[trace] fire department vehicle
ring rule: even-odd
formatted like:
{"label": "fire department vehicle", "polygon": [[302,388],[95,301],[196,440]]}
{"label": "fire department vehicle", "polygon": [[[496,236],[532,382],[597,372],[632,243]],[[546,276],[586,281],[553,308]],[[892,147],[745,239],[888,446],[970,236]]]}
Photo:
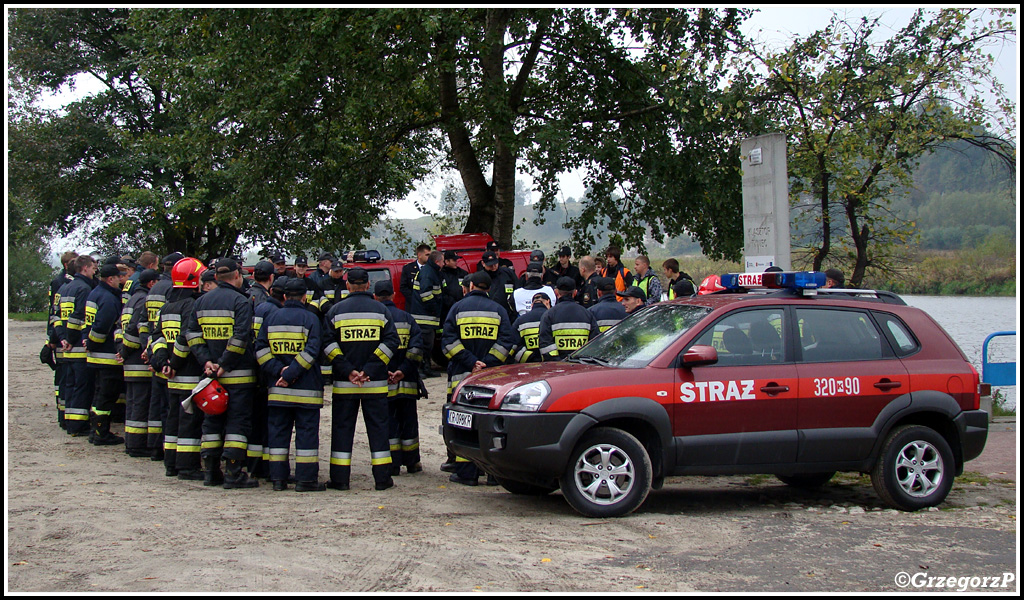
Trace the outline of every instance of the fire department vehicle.
{"label": "fire department vehicle", "polygon": [[823,273],[724,274],[722,292],[656,304],[634,313],[561,362],[496,367],[465,378],[444,410],[443,437],[450,450],[477,463],[512,493],[542,495],[559,489],[572,507],[588,517],[612,517],[631,513],[669,476],[771,473],[789,485],[812,488],[825,484],[838,470],[870,473],[875,490],[885,503],[907,512],[942,503],[966,463],[980,454],[987,440],[988,414],[980,409],[980,376],[948,334],[928,315],[887,292],[822,290]]}

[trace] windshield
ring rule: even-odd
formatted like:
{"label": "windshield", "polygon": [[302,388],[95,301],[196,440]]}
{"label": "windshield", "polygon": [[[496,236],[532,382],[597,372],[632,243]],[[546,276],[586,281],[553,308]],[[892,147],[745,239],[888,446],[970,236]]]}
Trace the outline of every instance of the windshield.
{"label": "windshield", "polygon": [[591,363],[624,368],[639,368],[645,366],[712,310],[706,307],[687,305],[653,305],[632,315],[593,340],[584,347],[572,354],[567,360],[574,362]]}

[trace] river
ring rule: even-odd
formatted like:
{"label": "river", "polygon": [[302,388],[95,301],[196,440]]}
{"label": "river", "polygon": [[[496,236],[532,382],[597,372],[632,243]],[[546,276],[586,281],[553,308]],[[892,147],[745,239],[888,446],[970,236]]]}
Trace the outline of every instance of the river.
{"label": "river", "polygon": [[[1014,297],[915,296],[902,295],[908,305],[922,309],[934,318],[953,338],[981,374],[983,342],[988,335],[997,331],[1018,331],[1018,299]],[[1019,361],[1019,347],[1015,336],[994,338],[989,347],[990,361],[1003,362]],[[1007,408],[1016,408],[1016,387],[1000,388],[1006,399],[1003,405]]]}

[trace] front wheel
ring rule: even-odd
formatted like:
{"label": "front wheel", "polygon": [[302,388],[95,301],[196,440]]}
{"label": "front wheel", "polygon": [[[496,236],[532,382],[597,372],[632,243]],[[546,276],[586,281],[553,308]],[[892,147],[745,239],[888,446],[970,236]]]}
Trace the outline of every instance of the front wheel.
{"label": "front wheel", "polygon": [[651,460],[645,448],[636,437],[622,430],[611,428],[596,428],[585,435],[574,449],[569,463],[560,480],[562,493],[572,507],[585,516],[602,518],[623,516],[632,512],[644,502],[651,488],[652,476]]}
{"label": "front wheel", "polygon": [[880,498],[891,506],[906,511],[913,511],[937,505],[944,501],[952,487],[955,470],[954,458],[948,443],[940,434],[928,427],[916,425],[906,425],[894,429],[886,439],[879,457],[871,473],[872,483]]}

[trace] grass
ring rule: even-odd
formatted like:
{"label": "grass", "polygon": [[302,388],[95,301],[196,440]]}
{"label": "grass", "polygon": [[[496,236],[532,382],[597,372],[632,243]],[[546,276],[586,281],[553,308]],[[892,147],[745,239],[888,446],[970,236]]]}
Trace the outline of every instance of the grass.
{"label": "grass", "polygon": [[996,389],[992,393],[992,417],[1005,417],[1016,416],[1016,409],[1008,409],[1004,407],[1004,397],[1001,390]]}
{"label": "grass", "polygon": [[48,314],[45,312],[34,312],[32,313],[8,313],[9,320],[22,321],[42,321],[44,322],[48,320]]}

